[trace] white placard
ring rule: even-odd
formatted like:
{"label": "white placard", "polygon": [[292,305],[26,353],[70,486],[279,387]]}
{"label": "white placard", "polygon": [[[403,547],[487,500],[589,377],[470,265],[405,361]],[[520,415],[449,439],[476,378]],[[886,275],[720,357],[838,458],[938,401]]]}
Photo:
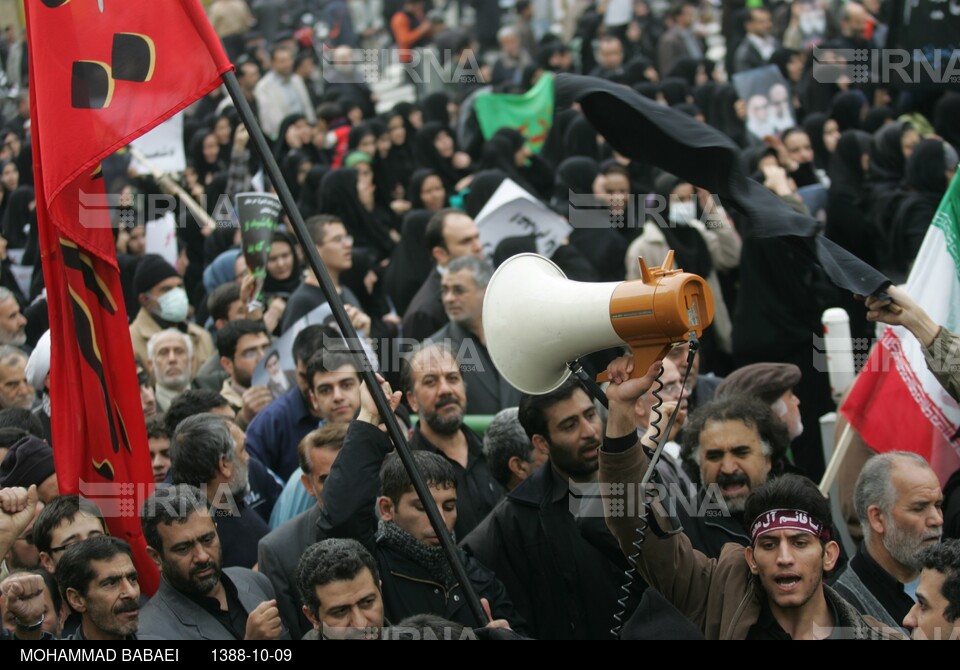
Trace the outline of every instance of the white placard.
{"label": "white placard", "polygon": [[[181,173],[185,170],[186,164],[183,135],[183,113],[180,112],[130,144],[140,151],[146,160],[155,168],[164,174]],[[137,175],[145,175],[152,174],[151,170],[134,158],[131,163],[131,168]]]}
{"label": "white placard", "polygon": [[179,253],[176,234],[176,218],[172,212],[167,212],[162,218],[154,221],[147,222],[146,226],[145,249],[147,254],[156,254],[162,256],[171,266],[176,267]]}
{"label": "white placard", "polygon": [[505,179],[475,219],[486,258],[492,260],[497,246],[506,238],[536,235],[537,253],[549,258],[571,233],[573,228],[566,220],[549,209],[533,196],[510,179]]}

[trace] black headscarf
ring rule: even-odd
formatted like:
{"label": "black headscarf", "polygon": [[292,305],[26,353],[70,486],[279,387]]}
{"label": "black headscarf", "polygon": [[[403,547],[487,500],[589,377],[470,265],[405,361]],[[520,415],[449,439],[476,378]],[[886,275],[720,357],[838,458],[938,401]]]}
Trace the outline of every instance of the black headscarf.
{"label": "black headscarf", "polygon": [[449,129],[451,125],[450,114],[448,108],[451,98],[447,93],[441,92],[436,92],[425,97],[422,101],[421,105],[423,112],[423,116],[424,124],[438,122],[445,128]]}
{"label": "black headscarf", "polygon": [[872,137],[863,131],[850,130],[843,133],[830,162],[829,173],[831,183],[828,196],[827,219],[825,233],[829,238],[867,262],[876,265],[879,261],[879,251],[882,247],[882,233],[870,218],[864,215],[866,207],[866,175],[862,163],[862,156],[869,153]]}
{"label": "black headscarf", "polygon": [[690,87],[687,82],[683,79],[675,77],[667,77],[660,82],[659,90],[663,95],[668,105],[671,106],[687,102],[687,96],[689,93]]}
{"label": "black headscarf", "polygon": [[31,211],[29,204],[36,199],[33,186],[20,186],[8,195],[8,201],[2,219],[2,232],[9,248],[20,249],[25,247],[27,241],[32,216],[35,220],[35,211]]}
{"label": "black headscarf", "polygon": [[809,137],[814,154],[814,165],[820,169],[828,169],[830,158],[830,154],[824,142],[824,127],[829,118],[827,114],[818,112],[807,115],[802,124],[803,128]]}
{"label": "black headscarf", "polygon": [[326,173],[321,182],[320,211],[337,216],[341,219],[348,231],[355,238],[355,247],[368,249],[378,259],[388,257],[394,245],[387,228],[374,214],[366,209],[360,201],[357,192],[357,170],[340,168]]}
{"label": "black headscarf", "polygon": [[597,132],[585,117],[581,116],[570,123],[563,137],[563,155],[567,157],[582,156],[599,161],[600,155]]}
{"label": "black headscarf", "polygon": [[293,237],[285,232],[277,230],[273,233],[272,244],[283,243],[288,244],[293,255],[293,264],[290,276],[284,280],[278,280],[271,276],[268,271],[263,287],[262,292],[267,296],[273,295],[288,296],[302,283],[302,269],[297,256],[297,246]]}
{"label": "black headscarf", "polygon": [[309,171],[304,182],[300,190],[300,195],[298,201],[298,208],[303,218],[306,219],[311,217],[320,213],[319,204],[320,183],[329,170],[329,166],[319,165],[314,165]]}
{"label": "black headscarf", "polygon": [[281,172],[286,183],[295,199],[299,199],[301,191],[301,185],[299,181],[300,170],[304,163],[312,162],[310,157],[303,151],[296,149],[289,152],[280,163]]}
{"label": "black headscarf", "polygon": [[875,133],[888,123],[896,120],[896,112],[892,107],[886,106],[880,106],[871,109],[867,114],[861,125],[862,130],[871,134]]}
{"label": "black headscarf", "polygon": [[450,131],[438,122],[425,123],[423,128],[417,134],[414,141],[414,153],[417,167],[434,169],[440,176],[449,195],[454,193],[457,182],[465,176],[467,172],[455,169],[451,160],[441,156],[434,145],[435,140],[440,133],[445,133],[453,137]]}
{"label": "black headscarf", "polygon": [[623,76],[624,82],[628,85],[632,86],[639,83],[651,81],[647,77],[645,73],[650,67],[654,67],[652,61],[642,55],[635,55],[625,64]]}
{"label": "black headscarf", "polygon": [[839,93],[833,98],[830,110],[830,117],[837,121],[841,133],[851,129],[859,129],[861,121],[862,110],[867,106],[866,100],[862,92],[855,90]]}
{"label": "black headscarf", "polygon": [[203,148],[204,139],[208,136],[212,134],[212,130],[208,128],[204,127],[194,132],[188,146],[188,155],[191,164],[194,168],[201,184],[205,183],[208,174],[214,174],[227,168],[221,163],[218,157],[213,163],[209,163],[204,159]]}
{"label": "black headscarf", "polygon": [[779,48],[775,50],[770,59],[770,64],[776,65],[782,75],[787,81],[792,89],[798,83],[791,81],[788,68],[789,61],[800,52],[786,48]]}
{"label": "black headscarf", "polygon": [[735,144],[742,148],[750,144],[750,138],[744,121],[737,116],[735,109],[735,105],[739,97],[735,87],[731,84],[723,84],[717,86],[714,93],[712,109],[706,113],[709,124],[733,140]]}
{"label": "black headscarf", "polygon": [[580,156],[575,156],[565,159],[558,167],[556,173],[553,196],[551,200],[551,206],[562,215],[568,215],[570,192],[580,195],[593,194],[593,184],[599,173],[599,164],[591,158]]}
{"label": "black headscarf", "polygon": [[398,313],[403,314],[419,289],[428,276],[435,263],[425,241],[425,228],[434,213],[423,209],[415,209],[404,216],[402,226],[401,239],[391,254],[391,261],[386,270],[384,277],[384,286],[394,303]]}
{"label": "black headscarf", "polygon": [[464,209],[471,218],[476,218],[504,180],[508,178],[508,174],[500,170],[490,169],[476,173],[471,183],[469,192],[464,201]]}
{"label": "black headscarf", "polygon": [[[660,228],[670,248],[674,250],[676,266],[686,271],[707,278],[713,271],[713,263],[709,250],[701,233],[688,222],[670,224]],[[656,192],[664,198],[667,204],[666,217],[669,222],[670,206],[670,195],[673,189],[685,182],[671,174],[664,173],[656,179],[655,186]],[[698,201],[696,209],[700,209]]]}
{"label": "black headscarf", "polygon": [[424,182],[428,177],[435,176],[439,178],[439,174],[435,171],[431,169],[417,169],[411,176],[406,192],[406,197],[412,206],[412,210],[424,210],[425,206],[421,198],[421,192]]}
{"label": "black headscarf", "polygon": [[882,128],[874,135],[870,153],[870,163],[868,175],[871,186],[880,189],[888,189],[897,187],[903,178],[905,166],[901,142],[904,133],[914,128],[909,122],[898,122],[893,124],[889,124]]}
{"label": "black headscarf", "polygon": [[285,157],[294,149],[287,143],[286,135],[289,128],[300,121],[305,120],[305,115],[298,113],[288,115],[282,120],[279,131],[278,138],[275,143],[274,150],[274,155],[278,162],[282,162]]}
{"label": "black headscarf", "polygon": [[501,128],[485,143],[479,166],[480,171],[493,170],[499,170],[503,172],[511,179],[531,194],[538,195],[537,190],[515,164],[514,156],[524,145],[526,141],[522,134],[512,128]]}
{"label": "black headscarf", "polygon": [[696,87],[696,77],[698,69],[704,64],[704,60],[690,57],[683,57],[674,62],[671,68],[665,75],[666,78],[676,78],[684,80],[690,89]]}
{"label": "black headscarf", "polygon": [[939,140],[922,140],[915,148],[907,162],[905,182],[906,194],[901,201],[893,218],[890,239],[891,269],[895,280],[903,279],[914,261],[931,222],[947,188],[946,175],[946,152],[944,143]]}
{"label": "black headscarf", "polygon": [[944,96],[936,105],[934,115],[934,127],[938,135],[955,147],[960,147],[960,95],[951,93]]}

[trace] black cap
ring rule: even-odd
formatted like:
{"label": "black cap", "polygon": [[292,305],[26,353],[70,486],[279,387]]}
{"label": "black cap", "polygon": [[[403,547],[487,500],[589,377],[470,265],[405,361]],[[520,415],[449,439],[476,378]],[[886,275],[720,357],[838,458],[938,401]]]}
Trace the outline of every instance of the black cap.
{"label": "black cap", "polygon": [[137,266],[134,276],[134,286],[135,290],[138,295],[149,291],[158,284],[169,277],[179,276],[175,268],[168,263],[165,259],[158,255],[149,254],[142,257]]}
{"label": "black cap", "polygon": [[33,436],[27,436],[15,443],[10,449],[0,464],[0,488],[13,487],[21,487],[28,488],[32,485],[40,486],[45,480],[55,473],[55,468],[52,448],[44,441]]}

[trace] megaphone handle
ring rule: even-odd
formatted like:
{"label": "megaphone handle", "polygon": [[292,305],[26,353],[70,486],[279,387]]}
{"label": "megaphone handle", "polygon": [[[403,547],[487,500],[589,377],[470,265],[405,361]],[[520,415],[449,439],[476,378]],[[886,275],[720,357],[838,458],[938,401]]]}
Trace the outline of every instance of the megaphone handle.
{"label": "megaphone handle", "polygon": [[570,370],[581,382],[589,393],[606,408],[609,408],[608,400],[604,391],[599,385],[584,369],[580,361],[576,360],[567,364]]}
{"label": "megaphone handle", "polygon": [[[672,343],[665,343],[661,342],[642,346],[635,346],[631,345],[634,365],[631,378],[635,379],[643,377],[651,365],[655,362],[663,359],[672,347]],[[596,383],[605,383],[610,381],[605,370],[597,376]]]}

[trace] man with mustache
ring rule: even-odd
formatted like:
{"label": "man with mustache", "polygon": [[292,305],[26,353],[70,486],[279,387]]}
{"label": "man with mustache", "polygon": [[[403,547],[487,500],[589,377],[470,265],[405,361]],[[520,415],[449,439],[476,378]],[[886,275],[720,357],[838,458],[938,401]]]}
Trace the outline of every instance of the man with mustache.
{"label": "man with mustache", "polygon": [[920,557],[923,550],[938,543],[943,530],[942,493],[937,476],[922,456],[906,452],[890,452],[872,457],[863,467],[855,486],[854,503],[864,535],[864,540],[857,553],[835,583],[836,590],[860,611],[870,615],[892,627],[899,627],[913,606],[917,580],[923,567]]}
{"label": "man with mustache", "polygon": [[25,345],[27,341],[26,326],[28,321],[21,312],[19,304],[14,294],[5,287],[0,287],[0,344],[21,347]]}
{"label": "man with mustache", "polygon": [[492,475],[488,467],[480,438],[462,422],[467,404],[467,391],[457,358],[450,348],[443,344],[428,344],[401,361],[401,383],[412,411],[419,413],[419,419],[410,442],[412,448],[440,454],[452,465],[456,474],[458,495],[458,515],[455,529],[458,537],[465,537],[494,507],[504,494],[504,490]]}
{"label": "man with mustache", "polygon": [[[693,505],[677,504],[676,511],[693,547],[709,557],[718,557],[725,543],[735,542],[747,547],[749,543],[748,520],[744,518],[744,508],[747,497],[770,477],[779,475],[783,470],[789,439],[786,427],[762,400],[744,396],[730,396],[708,403],[693,413],[685,426],[682,439],[684,459],[696,464],[700,472],[701,488]],[[718,506],[720,514],[708,515],[700,512]],[[662,420],[669,421],[669,409]]]}
{"label": "man with mustache", "polygon": [[26,376],[26,368],[28,357],[22,350],[10,345],[0,345],[0,409],[15,407],[32,410],[35,400],[35,390],[29,383]]}
{"label": "man with mustache", "polygon": [[578,381],[570,379],[549,395],[522,395],[518,417],[537,454],[549,460],[509,493],[504,501],[463,541],[463,545],[502,580],[519,614],[527,620],[530,635],[536,639],[608,639],[628,564],[617,548],[616,541],[603,522],[602,509],[587,507],[589,489],[597,483],[598,454],[603,434],[603,423],[595,405]]}
{"label": "man with mustache", "polygon": [[245,568],[235,567],[223,568],[220,539],[205,497],[198,488],[186,485],[176,485],[158,490],[145,502],[141,512],[141,524],[151,558],[160,566],[162,578],[158,591],[143,609],[140,634],[163,639],[250,640],[290,639],[279,614],[272,585],[266,576]]}
{"label": "man with mustache", "polygon": [[57,579],[62,597],[72,611],[80,615],[81,623],[77,631],[66,639],[109,641],[137,639],[140,610],[140,588],[131,550],[127,542],[121,539],[104,535],[95,537],[70,545],[64,552],[57,566]]}

